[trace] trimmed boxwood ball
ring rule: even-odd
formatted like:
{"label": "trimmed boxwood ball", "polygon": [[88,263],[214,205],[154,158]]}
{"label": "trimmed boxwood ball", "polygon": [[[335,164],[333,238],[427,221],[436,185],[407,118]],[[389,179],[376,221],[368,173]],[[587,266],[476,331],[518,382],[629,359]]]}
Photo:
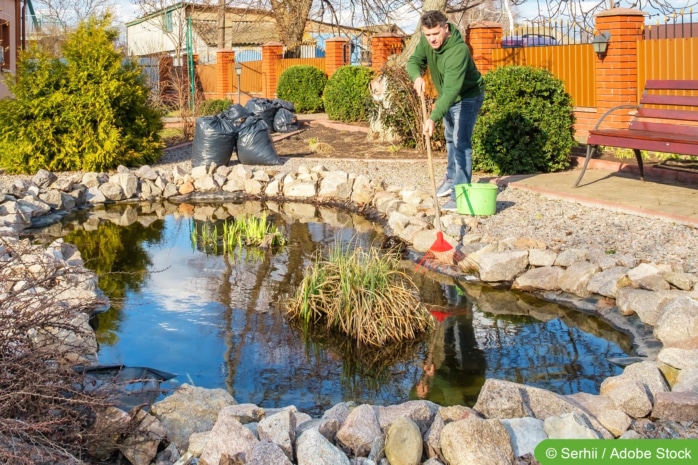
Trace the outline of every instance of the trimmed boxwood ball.
{"label": "trimmed boxwood ball", "polygon": [[369,68],[347,65],[336,70],[325,86],[323,97],[325,110],[329,118],[336,121],[349,122],[367,121],[372,103],[369,85],[374,76],[374,72]]}
{"label": "trimmed boxwood ball", "polygon": [[521,66],[509,66],[496,69],[485,75],[486,89],[485,99],[473,135],[473,170],[495,174],[524,174],[561,171],[569,167],[571,150],[576,144],[574,137],[574,116],[571,96],[565,91],[563,82],[544,69]]}
{"label": "trimmed boxwood ball", "polygon": [[315,113],[323,110],[323,103],[322,96],[327,80],[326,74],[320,69],[313,66],[305,65],[300,65],[287,68],[280,76],[276,91],[277,98],[293,102],[297,113]]}

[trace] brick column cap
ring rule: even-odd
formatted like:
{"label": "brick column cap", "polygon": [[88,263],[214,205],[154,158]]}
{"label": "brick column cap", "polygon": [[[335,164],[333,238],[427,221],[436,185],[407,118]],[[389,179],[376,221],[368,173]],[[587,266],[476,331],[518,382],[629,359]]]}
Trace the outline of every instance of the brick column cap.
{"label": "brick column cap", "polygon": [[279,42],[269,42],[262,44],[262,46],[283,46],[283,43]]}
{"label": "brick column cap", "polygon": [[503,25],[500,23],[489,21],[477,21],[479,22],[471,23],[468,27],[469,29],[488,28],[503,28]]}
{"label": "brick column cap", "polygon": [[349,42],[350,39],[346,37],[332,37],[334,38],[326,39],[325,42]]}
{"label": "brick column cap", "polygon": [[628,8],[613,8],[608,10],[604,10],[595,16],[597,18],[601,17],[620,16],[648,16],[648,13],[639,10]]}

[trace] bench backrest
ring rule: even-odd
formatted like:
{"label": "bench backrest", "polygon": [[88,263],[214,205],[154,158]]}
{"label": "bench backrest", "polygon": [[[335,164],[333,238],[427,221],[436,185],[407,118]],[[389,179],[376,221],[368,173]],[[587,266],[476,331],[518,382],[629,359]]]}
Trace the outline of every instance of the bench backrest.
{"label": "bench backrest", "polygon": [[661,132],[673,134],[685,134],[698,135],[698,80],[648,80],[645,84],[645,88],[640,101],[640,106],[638,110],[630,124],[630,129]]}

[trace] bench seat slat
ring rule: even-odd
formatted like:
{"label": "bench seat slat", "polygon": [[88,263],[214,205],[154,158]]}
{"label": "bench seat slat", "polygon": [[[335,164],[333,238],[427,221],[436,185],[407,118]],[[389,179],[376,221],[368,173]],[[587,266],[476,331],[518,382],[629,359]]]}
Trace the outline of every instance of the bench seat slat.
{"label": "bench seat slat", "polygon": [[651,118],[664,119],[688,121],[698,121],[698,111],[682,110],[659,109],[640,107],[635,116],[637,118]]}
{"label": "bench seat slat", "polygon": [[698,96],[688,96],[666,95],[644,94],[641,99],[640,105],[645,105],[649,104],[656,105],[660,105],[683,106],[698,107]]}
{"label": "bench seat slat", "polygon": [[664,133],[653,133],[645,131],[637,131],[622,129],[610,129],[590,132],[587,144],[592,145],[601,145],[643,150],[665,153],[673,153],[698,156],[698,136],[693,136],[687,135],[681,138],[671,137]]}
{"label": "bench seat slat", "polygon": [[693,135],[698,136],[698,125],[693,126],[674,124],[663,122],[658,122],[646,120],[633,120],[629,125],[629,129],[637,131],[642,131],[654,133],[672,134],[681,136],[686,135]]}
{"label": "bench seat slat", "polygon": [[698,90],[698,80],[647,80],[645,86],[645,90]]}

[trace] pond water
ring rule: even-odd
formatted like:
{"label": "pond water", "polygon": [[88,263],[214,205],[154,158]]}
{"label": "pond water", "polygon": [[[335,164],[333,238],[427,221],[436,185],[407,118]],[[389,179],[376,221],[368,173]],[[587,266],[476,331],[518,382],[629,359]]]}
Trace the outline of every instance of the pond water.
{"label": "pond water", "polygon": [[[387,404],[423,397],[444,405],[473,405],[485,379],[495,377],[544,388],[563,394],[582,392],[597,393],[602,380],[622,371],[606,359],[630,355],[631,340],[598,319],[526,295],[455,280],[408,267],[423,299],[438,318],[435,330],[420,340],[375,350],[358,350],[344,339],[324,334],[304,334],[285,318],[285,303],[300,285],[307,266],[330,245],[338,242],[363,247],[382,242],[382,231],[358,215],[306,204],[270,204],[248,203],[215,205],[163,204],[119,205],[104,209],[79,212],[50,227],[35,232],[38,237],[62,236],[79,248],[87,266],[100,274],[100,288],[112,299],[112,309],[93,318],[98,340],[100,363],[150,367],[178,374],[165,388],[183,383],[228,390],[238,402],[270,407],[294,405],[300,410],[316,415],[339,402],[352,400],[360,403]],[[231,254],[193,242],[192,231],[209,230],[227,218],[270,208],[270,218],[289,240],[280,250],[238,249]]]}

